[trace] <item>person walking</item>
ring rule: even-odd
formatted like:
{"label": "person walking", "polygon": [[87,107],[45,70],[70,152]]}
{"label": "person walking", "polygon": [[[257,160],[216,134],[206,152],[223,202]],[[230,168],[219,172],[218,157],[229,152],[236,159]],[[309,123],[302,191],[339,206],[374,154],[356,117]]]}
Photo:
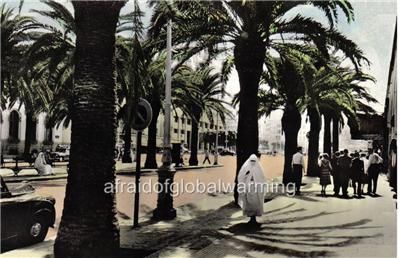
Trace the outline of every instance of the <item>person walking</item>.
{"label": "person walking", "polygon": [[243,210],[243,215],[250,217],[249,225],[257,227],[261,225],[256,221],[256,216],[263,216],[264,196],[264,187],[266,183],[266,179],[262,168],[260,164],[256,155],[252,154],[248,159],[242,166],[239,172],[238,177],[238,189],[239,197],[238,202],[240,206]]}
{"label": "person walking", "polygon": [[340,186],[342,190],[342,195],[344,198],[348,198],[348,194],[347,190],[349,182],[349,178],[351,171],[350,171],[352,159],[349,157],[349,153],[347,149],[343,150],[343,155],[338,158],[338,175],[340,183]]}
{"label": "person walking", "polygon": [[302,147],[297,147],[297,152],[293,155],[292,162],[292,170],[293,176],[292,176],[295,186],[295,193],[296,195],[300,195],[301,194],[300,189],[301,187],[302,177],[304,169],[304,159],[302,151]]}
{"label": "person walking", "polygon": [[376,149],[373,153],[370,149],[370,154],[368,162],[368,177],[369,181],[368,186],[368,193],[366,194],[372,195],[376,195],[378,178],[381,167],[383,163],[383,159],[379,156]]}
{"label": "person walking", "polygon": [[332,171],[332,167],[330,162],[329,160],[329,156],[327,153],[323,153],[321,157],[319,166],[320,172],[320,179],[321,191],[321,195],[322,197],[326,197],[326,189],[327,185],[331,184],[331,180],[330,176]]}
{"label": "person walking", "polygon": [[208,164],[211,164],[210,158],[210,154],[208,149],[205,149],[205,154],[204,152],[205,156],[205,157],[203,161],[203,163],[204,165],[207,160]]}
{"label": "person walking", "polygon": [[335,152],[335,153],[332,158],[331,164],[332,168],[332,172],[331,173],[333,178],[334,190],[334,196],[339,196],[339,193],[341,184],[339,176],[339,170],[338,163],[337,163],[340,156],[340,152]]}
{"label": "person walking", "polygon": [[354,159],[352,160],[351,167],[351,176],[352,184],[354,192],[353,194],[359,198],[363,197],[362,196],[362,190],[361,186],[364,173],[364,164],[362,160],[361,161],[360,156],[358,152],[354,152]]}

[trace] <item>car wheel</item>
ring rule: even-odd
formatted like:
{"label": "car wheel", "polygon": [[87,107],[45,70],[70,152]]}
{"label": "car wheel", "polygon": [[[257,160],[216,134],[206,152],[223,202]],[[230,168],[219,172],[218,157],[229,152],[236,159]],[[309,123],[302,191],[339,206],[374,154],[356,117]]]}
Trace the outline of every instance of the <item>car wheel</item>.
{"label": "car wheel", "polygon": [[49,226],[45,221],[43,217],[39,216],[40,217],[34,217],[28,225],[27,224],[26,231],[26,241],[29,243],[37,243],[42,242],[45,238],[47,234],[49,227]]}

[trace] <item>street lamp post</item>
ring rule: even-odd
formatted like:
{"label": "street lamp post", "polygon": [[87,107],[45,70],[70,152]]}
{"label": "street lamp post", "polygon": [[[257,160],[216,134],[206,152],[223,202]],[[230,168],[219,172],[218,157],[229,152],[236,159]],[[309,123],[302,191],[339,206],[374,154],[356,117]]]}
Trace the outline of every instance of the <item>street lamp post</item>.
{"label": "street lamp post", "polygon": [[218,165],[218,136],[219,130],[218,121],[218,117],[219,115],[217,111],[217,116],[216,125],[217,123],[216,127],[217,125],[216,134],[215,147],[214,160],[214,165]]}
{"label": "street lamp post", "polygon": [[174,178],[175,170],[172,165],[170,133],[171,125],[171,63],[172,59],[171,55],[172,51],[172,21],[169,19],[167,26],[167,49],[166,72],[165,100],[164,105],[165,114],[164,119],[164,143],[162,160],[163,164],[158,170],[158,193],[157,208],[153,212],[153,219],[158,220],[168,220],[176,218],[176,211],[173,207],[172,187]]}

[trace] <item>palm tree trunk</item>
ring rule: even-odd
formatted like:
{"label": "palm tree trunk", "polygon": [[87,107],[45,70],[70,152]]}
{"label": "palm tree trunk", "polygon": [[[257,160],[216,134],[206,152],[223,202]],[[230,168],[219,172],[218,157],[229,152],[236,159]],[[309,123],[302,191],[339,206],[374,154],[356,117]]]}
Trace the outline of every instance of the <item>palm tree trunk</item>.
{"label": "palm tree trunk", "polygon": [[132,163],[131,152],[131,130],[132,130],[129,122],[126,122],[124,128],[124,150],[122,158],[122,163]]}
{"label": "palm tree trunk", "polygon": [[333,124],[332,131],[333,129],[332,135],[333,141],[332,143],[333,153],[337,152],[339,149],[339,119],[337,117],[333,117]]}
{"label": "palm tree trunk", "polygon": [[297,144],[298,133],[300,129],[301,125],[301,115],[298,109],[294,103],[286,103],[285,109],[281,120],[282,124],[282,128],[284,132],[285,136],[285,150],[284,163],[283,180],[283,184],[287,184],[292,181],[291,175],[292,173],[292,155],[296,152]]}
{"label": "palm tree trunk", "polygon": [[76,33],[76,41],[74,85],[73,94],[74,100],[72,113],[71,150],[63,213],[54,248],[55,257],[114,257],[119,248],[119,232],[116,211],[115,193],[109,189],[115,186],[115,168],[114,153],[117,123],[115,90],[116,86],[115,75],[115,32],[120,10],[126,2],[120,1],[104,1],[100,2],[82,1],[72,1],[75,11]]}
{"label": "palm tree trunk", "polygon": [[332,117],[326,112],[324,115],[324,138],[323,149],[324,153],[326,153],[331,156],[332,152],[331,150],[332,146],[331,137],[331,125]]}
{"label": "palm tree trunk", "polygon": [[198,152],[198,147],[197,149],[198,143],[198,137],[199,125],[199,121],[201,116],[201,112],[193,110],[193,113],[194,119],[192,119],[192,126],[191,130],[192,134],[191,139],[191,152],[189,160],[189,165],[192,166],[197,166],[199,162],[198,161],[198,156],[197,158]]}
{"label": "palm tree trunk", "polygon": [[248,32],[248,37],[244,37],[237,40],[234,50],[234,54],[235,66],[238,73],[240,88],[239,99],[240,99],[238,119],[237,146],[237,161],[234,196],[236,204],[238,199],[237,184],[237,176],[240,169],[244,162],[248,159],[251,154],[255,154],[258,149],[258,134],[258,97],[257,97],[259,86],[260,78],[263,68],[265,53],[265,44],[256,32]]}
{"label": "palm tree trunk", "polygon": [[321,127],[321,118],[319,112],[314,108],[309,108],[310,127],[309,140],[308,158],[307,173],[308,176],[317,176],[318,174],[318,166],[319,144],[319,135]]}
{"label": "palm tree trunk", "polygon": [[151,103],[152,108],[153,112],[152,120],[149,126],[148,132],[147,151],[146,159],[145,164],[145,168],[149,168],[153,169],[158,167],[156,159],[157,149],[157,123],[159,115],[161,108],[161,104],[159,99],[156,99],[152,98],[154,99]]}
{"label": "palm tree trunk", "polygon": [[30,160],[30,150],[32,142],[33,135],[34,129],[33,131],[33,126],[36,126],[35,119],[34,121],[34,116],[32,112],[26,112],[26,125],[25,138],[24,149],[24,153],[23,155],[25,160],[28,161]]}

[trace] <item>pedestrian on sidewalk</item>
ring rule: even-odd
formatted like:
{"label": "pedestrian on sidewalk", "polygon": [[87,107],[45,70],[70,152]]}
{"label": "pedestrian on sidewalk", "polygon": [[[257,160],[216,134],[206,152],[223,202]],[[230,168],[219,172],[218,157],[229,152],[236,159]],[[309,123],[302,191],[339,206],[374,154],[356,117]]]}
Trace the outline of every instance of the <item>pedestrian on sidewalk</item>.
{"label": "pedestrian on sidewalk", "polygon": [[347,190],[349,183],[349,179],[351,171],[350,171],[352,159],[349,157],[349,153],[347,149],[343,150],[343,155],[339,157],[338,162],[338,174],[339,180],[341,184],[340,184],[342,191],[342,195],[344,198],[348,198],[348,194]]}
{"label": "pedestrian on sidewalk", "polygon": [[364,172],[362,176],[361,183],[361,194],[364,194],[364,185],[368,184],[369,180],[367,172],[368,170],[368,161],[366,153],[361,153],[361,158],[359,159],[363,162],[364,168]]}
{"label": "pedestrian on sidewalk", "polygon": [[54,174],[52,170],[52,167],[46,161],[45,155],[44,152],[40,152],[37,157],[34,163],[34,168],[38,171],[39,175],[43,176],[44,175],[50,175]]}
{"label": "pedestrian on sidewalk", "polygon": [[300,190],[301,186],[303,172],[304,170],[304,159],[302,151],[302,147],[297,147],[297,152],[293,155],[292,162],[292,167],[293,175],[292,177],[295,184],[295,193],[296,195],[300,195],[301,194]]}
{"label": "pedestrian on sidewalk", "polygon": [[362,160],[360,160],[360,156],[358,152],[354,152],[354,159],[352,160],[351,167],[351,177],[352,185],[354,192],[352,193],[360,198],[362,197],[362,191],[361,186],[362,180],[364,173],[364,164]]}
{"label": "pedestrian on sidewalk", "polygon": [[327,185],[331,184],[331,180],[330,175],[332,171],[332,167],[330,162],[329,160],[329,156],[327,153],[323,153],[321,158],[320,161],[319,167],[320,171],[320,178],[321,192],[321,196],[326,197],[326,189]]}
{"label": "pedestrian on sidewalk", "polygon": [[340,157],[340,152],[337,151],[333,156],[331,162],[332,170],[331,174],[333,178],[334,190],[334,196],[339,196],[339,193],[341,184],[339,176],[339,170],[337,162],[338,162],[338,158]]}
{"label": "pedestrian on sidewalk", "polygon": [[376,149],[373,153],[371,149],[368,164],[368,177],[369,181],[368,186],[368,194],[372,195],[376,195],[378,178],[380,172],[383,164],[383,160],[379,155]]}
{"label": "pedestrian on sidewalk", "polygon": [[210,154],[208,149],[206,149],[205,152],[205,157],[203,161],[203,163],[204,165],[207,160],[208,164],[211,164],[210,157],[209,158]]}
{"label": "pedestrian on sidewalk", "polygon": [[250,217],[249,225],[254,226],[258,226],[260,225],[256,220],[256,216],[263,216],[264,194],[264,188],[266,183],[266,179],[264,173],[256,155],[252,154],[246,162],[242,166],[239,172],[238,177],[238,189],[239,197],[238,202],[242,209],[244,215]]}

